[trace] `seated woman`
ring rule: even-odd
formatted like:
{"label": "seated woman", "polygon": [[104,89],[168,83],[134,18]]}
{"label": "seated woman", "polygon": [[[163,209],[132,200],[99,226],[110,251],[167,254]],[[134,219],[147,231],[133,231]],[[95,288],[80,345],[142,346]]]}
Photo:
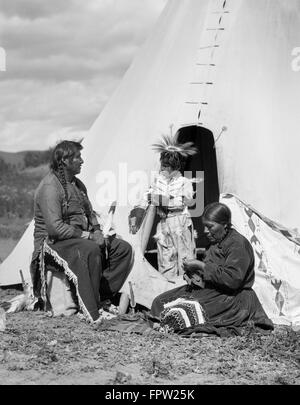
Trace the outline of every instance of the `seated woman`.
{"label": "seated woman", "polygon": [[[75,176],[80,173],[83,162],[81,155],[82,146],[79,142],[62,141],[53,149],[50,166],[51,170],[40,183],[35,194],[34,203],[34,250],[32,258],[31,270],[34,292],[36,296],[46,302],[47,298],[46,286],[47,272],[51,265],[52,270],[64,272],[71,285],[75,287],[77,300],[80,308],[88,321],[93,322],[99,319],[100,302],[115,295],[120,289],[129,273],[132,255],[132,247],[125,241],[112,237],[107,244],[88,196],[86,186]],[[123,300],[126,311],[128,299]]]}
{"label": "seated woman", "polygon": [[212,203],[205,208],[202,218],[206,234],[211,244],[203,261],[193,260],[184,262],[186,285],[164,293],[155,298],[152,304],[151,315],[159,320],[161,324],[165,329],[189,335],[194,332],[215,333],[220,334],[221,330],[226,331],[238,328],[244,326],[250,321],[256,326],[266,329],[273,330],[273,323],[267,316],[260,303],[256,294],[252,288],[255,276],[254,269],[254,255],[252,247],[249,241],[231,227],[231,211],[226,205],[219,203]]}

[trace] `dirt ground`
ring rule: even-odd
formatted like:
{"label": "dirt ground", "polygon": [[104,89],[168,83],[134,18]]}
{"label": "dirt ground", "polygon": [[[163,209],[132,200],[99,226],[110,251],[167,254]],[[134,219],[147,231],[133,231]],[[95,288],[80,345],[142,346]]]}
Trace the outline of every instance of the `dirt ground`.
{"label": "dirt ground", "polygon": [[[295,332],[289,328],[277,326],[272,334],[259,334],[250,330],[240,337],[227,338],[211,337],[202,337],[198,339],[188,339],[172,335],[167,336],[155,331],[145,335],[124,333],[112,331],[100,331],[77,316],[52,318],[43,312],[21,312],[7,315],[6,331],[0,333],[0,385],[7,385],[212,385],[300,385],[300,332]],[[0,303],[21,293],[16,290],[0,289]]]}

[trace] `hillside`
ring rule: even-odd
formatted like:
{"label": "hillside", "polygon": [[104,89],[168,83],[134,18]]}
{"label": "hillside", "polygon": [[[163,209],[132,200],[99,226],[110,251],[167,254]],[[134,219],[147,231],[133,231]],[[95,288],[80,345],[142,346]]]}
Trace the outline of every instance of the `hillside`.
{"label": "hillside", "polygon": [[32,151],[10,152],[0,151],[0,174],[1,176],[3,167],[8,166],[13,169],[18,170],[22,170],[28,167],[36,167],[45,163],[48,162],[51,151],[51,149],[43,151]]}
{"label": "hillside", "polygon": [[0,151],[0,238],[18,240],[25,230],[28,223],[33,218],[33,199],[35,190],[43,176],[47,173],[50,150],[46,151],[28,151],[12,153]]}
{"label": "hillside", "polygon": [[27,152],[26,151],[13,153],[14,152],[8,152],[0,151],[0,160],[2,160],[7,164],[13,166],[14,166],[18,169],[22,169],[26,166],[25,165],[24,159]]}

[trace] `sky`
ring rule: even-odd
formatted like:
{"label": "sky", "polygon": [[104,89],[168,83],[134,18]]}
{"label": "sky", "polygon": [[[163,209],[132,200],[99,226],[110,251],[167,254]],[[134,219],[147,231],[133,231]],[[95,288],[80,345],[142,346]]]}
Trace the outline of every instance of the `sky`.
{"label": "sky", "polygon": [[138,50],[152,30],[167,0],[0,0],[0,150],[12,152],[27,150],[44,150],[54,145],[59,139],[80,139],[85,136],[89,129],[120,82]]}

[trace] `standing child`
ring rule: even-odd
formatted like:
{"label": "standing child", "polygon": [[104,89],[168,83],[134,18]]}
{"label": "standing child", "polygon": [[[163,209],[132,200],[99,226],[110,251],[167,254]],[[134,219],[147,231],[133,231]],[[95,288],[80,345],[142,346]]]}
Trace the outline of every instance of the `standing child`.
{"label": "standing child", "polygon": [[196,252],[193,224],[188,208],[194,204],[193,196],[194,194],[192,180],[185,177],[180,172],[188,156],[195,154],[197,150],[191,142],[179,144],[176,137],[168,136],[164,136],[161,142],[153,145],[153,149],[160,153],[160,171],[147,193],[147,199],[153,204],[157,206],[157,212],[160,218],[154,237],[157,243],[158,267],[159,272],[164,275],[167,279],[172,281],[184,273],[183,268],[183,260],[195,258]]}

